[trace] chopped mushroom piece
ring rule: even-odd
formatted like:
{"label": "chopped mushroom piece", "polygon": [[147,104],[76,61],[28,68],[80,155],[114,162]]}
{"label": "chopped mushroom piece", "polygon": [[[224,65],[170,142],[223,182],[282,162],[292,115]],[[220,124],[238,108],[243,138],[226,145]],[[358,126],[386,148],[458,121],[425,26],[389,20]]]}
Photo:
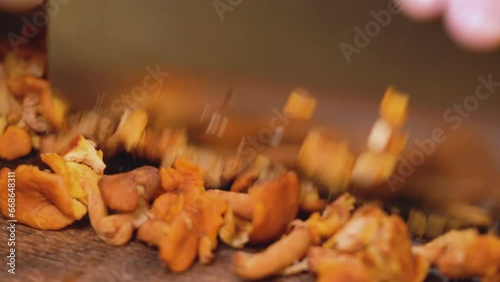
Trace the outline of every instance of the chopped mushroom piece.
{"label": "chopped mushroom piece", "polygon": [[284,114],[288,117],[296,119],[300,119],[305,120],[310,119],[314,112],[316,104],[316,100],[310,95],[308,91],[298,88],[293,90],[289,97],[287,102],[283,110]]}
{"label": "chopped mushroom piece", "polygon": [[464,278],[475,276],[481,277],[485,281],[500,281],[500,239],[496,236],[491,234],[487,235],[479,235],[477,230],[474,229],[458,230],[451,231],[439,237],[428,243],[421,246],[414,247],[415,252],[422,255],[429,263],[436,266],[444,274],[451,277]]}
{"label": "chopped mushroom piece", "polygon": [[106,166],[102,160],[102,152],[96,151],[94,142],[87,140],[82,136],[80,135],[73,139],[66,150],[62,154],[65,161],[71,162],[75,162],[85,164],[91,167],[98,174],[102,174]]}
{"label": "chopped mushroom piece", "polygon": [[185,130],[175,130],[164,128],[161,130],[157,131],[150,128],[146,128],[132,150],[132,153],[137,157],[156,162],[161,161],[167,155],[172,155],[176,156],[176,152],[181,152],[185,147],[187,143],[187,136]]}
{"label": "chopped mushroom piece", "polygon": [[305,256],[310,245],[314,243],[314,237],[311,233],[307,224],[298,222],[290,233],[270,246],[263,252],[252,254],[241,252],[236,253],[233,257],[232,263],[233,267],[233,272],[244,279],[253,280],[261,279],[273,275],[280,274],[291,264]]}
{"label": "chopped mushroom piece", "polygon": [[299,200],[300,198],[299,209],[301,211],[310,213],[319,212],[323,211],[326,206],[327,201],[323,199],[320,199],[318,191],[311,182],[302,182],[301,185]]}
{"label": "chopped mushroom piece", "polygon": [[164,263],[174,272],[182,272],[188,269],[193,263],[197,254],[199,242],[199,234],[200,216],[198,212],[192,211],[182,211],[174,220],[171,225],[171,229],[166,235],[161,238],[159,247],[160,251],[160,256]]}
{"label": "chopped mushroom piece", "polygon": [[127,109],[123,113],[119,124],[115,132],[112,136],[107,139],[106,144],[106,153],[113,155],[123,149],[127,152],[131,152],[133,148],[135,148],[140,140],[144,130],[145,130],[148,120],[148,114],[143,110],[137,110],[131,111]]}
{"label": "chopped mushroom piece", "polygon": [[316,180],[321,184],[330,188],[330,193],[339,194],[345,190],[349,181],[351,168],[354,162],[354,156],[350,151],[347,142],[337,142],[328,134],[320,130],[313,130],[308,133],[299,153],[298,164],[301,170],[308,176]]}
{"label": "chopped mushroom piece", "polygon": [[394,131],[390,123],[382,119],[378,119],[374,124],[371,131],[367,142],[367,146],[369,150],[378,153],[385,152],[389,145]]}
{"label": "chopped mushroom piece", "polygon": [[144,166],[130,172],[103,176],[99,182],[99,186],[102,194],[103,199],[107,207],[113,210],[121,212],[133,212],[138,208],[141,197],[148,202],[155,198],[160,192],[160,178],[158,169],[150,166]]}
{"label": "chopped mushroom piece", "polygon": [[0,159],[13,160],[28,155],[32,150],[32,143],[31,138],[28,132],[22,128],[17,126],[10,126],[2,133],[0,137]]}
{"label": "chopped mushroom piece", "polygon": [[356,160],[352,170],[351,179],[352,183],[364,187],[370,187],[381,183],[387,180],[393,173],[396,167],[398,161],[397,156],[389,153],[377,153],[368,151],[362,153]]}
{"label": "chopped mushroom piece", "polygon": [[408,111],[409,95],[400,92],[393,87],[389,87],[386,92],[380,105],[380,116],[392,126],[397,129],[401,128],[406,121]]}
{"label": "chopped mushroom piece", "polygon": [[[63,228],[80,219],[88,212],[85,206],[71,197],[61,176],[52,173],[40,171],[36,166],[21,165],[17,167],[15,171],[16,177],[16,187],[15,191],[16,201],[16,209],[15,218],[18,222],[38,229],[47,230],[57,230]],[[0,176],[1,189],[0,196],[1,200],[0,205],[1,210],[5,217],[9,217],[8,196],[8,172],[11,170],[5,169],[1,169]]]}

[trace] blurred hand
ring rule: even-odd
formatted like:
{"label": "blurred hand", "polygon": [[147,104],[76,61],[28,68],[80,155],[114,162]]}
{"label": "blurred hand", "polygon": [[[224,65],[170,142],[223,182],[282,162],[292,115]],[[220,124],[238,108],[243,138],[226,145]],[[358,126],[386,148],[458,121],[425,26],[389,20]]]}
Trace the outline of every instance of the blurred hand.
{"label": "blurred hand", "polygon": [[44,2],[44,0],[0,0],[0,11],[2,11],[12,13],[23,12],[34,8]]}
{"label": "blurred hand", "polygon": [[500,0],[397,0],[401,6],[402,11],[412,18],[419,20],[430,20],[438,17],[443,16],[445,25],[451,37],[461,45],[469,49],[476,50],[492,50],[500,47]]}

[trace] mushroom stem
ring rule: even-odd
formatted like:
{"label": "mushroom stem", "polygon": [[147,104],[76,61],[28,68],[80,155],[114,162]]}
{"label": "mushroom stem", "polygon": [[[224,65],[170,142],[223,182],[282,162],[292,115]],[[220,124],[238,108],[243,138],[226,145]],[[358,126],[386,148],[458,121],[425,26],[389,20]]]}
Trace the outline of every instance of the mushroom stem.
{"label": "mushroom stem", "polygon": [[306,224],[302,224],[295,227],[288,236],[281,239],[270,246],[265,251],[254,254],[250,254],[243,252],[238,252],[233,258],[233,272],[245,279],[254,280],[261,279],[271,275],[282,273],[288,266],[305,256],[309,247],[313,242],[313,238],[310,233],[308,226]]}
{"label": "mushroom stem", "polygon": [[245,219],[252,220],[253,216],[254,209],[254,205],[249,195],[242,193],[232,192],[221,190],[210,190],[206,192],[213,196],[218,197],[227,202],[229,208],[237,215]]}

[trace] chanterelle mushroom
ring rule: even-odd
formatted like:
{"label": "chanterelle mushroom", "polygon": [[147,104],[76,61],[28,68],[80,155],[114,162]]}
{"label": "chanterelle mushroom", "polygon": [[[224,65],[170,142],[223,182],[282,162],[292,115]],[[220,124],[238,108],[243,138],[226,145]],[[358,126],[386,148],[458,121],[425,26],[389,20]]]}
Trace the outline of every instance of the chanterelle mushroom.
{"label": "chanterelle mushroom", "polygon": [[127,243],[132,237],[134,230],[147,220],[147,214],[148,206],[146,201],[139,201],[133,211],[128,213],[109,215],[98,185],[99,180],[102,176],[102,171],[104,168],[104,163],[102,163],[102,157],[95,149],[89,141],[85,140],[82,136],[78,136],[68,149],[63,157],[56,154],[48,154],[42,155],[42,160],[48,164],[55,172],[63,177],[65,184],[72,193],[80,196],[80,200],[88,205],[88,211],[91,224],[99,237],[109,244],[116,245],[121,245]]}
{"label": "chanterelle mushroom", "polygon": [[483,278],[483,281],[499,281],[500,277],[500,239],[494,235],[479,235],[476,229],[466,229],[468,230],[451,231],[441,236],[426,244],[414,248],[417,253],[422,254],[425,259],[430,263],[437,266],[440,271],[445,275],[459,278],[464,278],[474,276],[479,276]]}
{"label": "chanterelle mushroom", "polygon": [[16,126],[8,126],[4,133],[0,132],[0,159],[12,160],[28,155],[32,150],[32,143],[30,135],[23,128]]}
{"label": "chanterelle mushroom", "polygon": [[80,135],[73,139],[66,150],[61,154],[65,161],[85,164],[89,166],[98,174],[102,174],[106,166],[102,160],[102,152],[96,151],[94,142],[87,140],[82,136]]}
{"label": "chanterelle mushroom", "polygon": [[131,111],[127,109],[122,115],[120,122],[114,134],[107,139],[105,145],[107,153],[113,155],[124,149],[127,153],[134,149],[140,140],[144,130],[145,130],[148,120],[148,114],[143,110],[137,110]]}
{"label": "chanterelle mushroom", "polygon": [[288,172],[272,180],[260,184],[250,189],[249,194],[254,204],[254,208],[252,220],[253,229],[250,235],[250,243],[261,244],[270,242],[277,239],[286,229],[289,223],[295,219],[298,211],[299,185],[297,175],[293,172]]}
{"label": "chanterelle mushroom", "polygon": [[[325,248],[330,248],[336,253],[354,258],[360,260],[364,266],[371,273],[374,281],[423,281],[427,273],[428,266],[420,257],[413,254],[407,228],[402,219],[396,216],[390,216],[386,214],[378,207],[367,205],[357,210],[349,221],[322,246]],[[324,272],[319,274],[326,275]],[[320,264],[325,262],[317,262]],[[327,275],[335,275],[331,273]]]}
{"label": "chanterelle mushroom", "polygon": [[[15,218],[19,222],[35,228],[47,230],[55,230],[63,228],[80,219],[86,214],[87,208],[82,204],[71,197],[65,185],[64,179],[60,176],[52,173],[41,171],[36,166],[21,165],[15,169],[16,181],[16,188],[15,192],[16,202],[16,209]],[[1,200],[0,205],[2,213],[7,217],[9,216],[8,197],[8,169],[2,169],[0,175],[1,190],[0,195]]]}
{"label": "chanterelle mushroom", "polygon": [[250,254],[243,252],[239,252],[233,256],[233,272],[243,278],[252,280],[264,278],[268,276],[282,273],[288,266],[305,256],[310,245],[315,242],[315,237],[305,223],[298,222],[290,233],[270,246],[265,251],[255,254]]}
{"label": "chanterelle mushroom", "polygon": [[[251,232],[249,235],[249,242],[255,244],[265,244],[273,241],[279,238],[286,229],[289,223],[294,220],[298,212],[299,198],[299,186],[297,177],[294,172],[287,172],[277,177],[260,183],[251,188],[248,194],[213,190],[208,193],[227,202],[230,209],[234,214],[244,219],[250,220],[252,224]],[[243,228],[248,231],[251,228]],[[240,238],[244,234],[239,234]],[[230,220],[229,223],[234,224]]]}
{"label": "chanterelle mushroom", "polygon": [[133,212],[138,208],[140,200],[142,197],[147,203],[158,196],[160,189],[160,180],[159,171],[157,168],[149,166],[143,166],[127,173],[123,173],[111,175],[106,175],[99,181],[99,185],[103,199],[107,207],[113,210],[121,212]]}

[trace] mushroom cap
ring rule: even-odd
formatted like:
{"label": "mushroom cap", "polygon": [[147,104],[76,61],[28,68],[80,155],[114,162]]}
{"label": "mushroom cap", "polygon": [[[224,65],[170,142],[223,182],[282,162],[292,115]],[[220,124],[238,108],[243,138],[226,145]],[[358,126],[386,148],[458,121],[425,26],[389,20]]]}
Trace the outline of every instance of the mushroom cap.
{"label": "mushroom cap", "polygon": [[[80,219],[86,214],[87,210],[85,206],[71,197],[62,177],[52,173],[41,171],[36,166],[22,165],[17,167],[15,171],[16,179],[16,209],[15,218],[19,222],[38,229],[49,230],[55,230],[63,228]],[[9,217],[8,203],[7,199],[8,193],[8,178],[7,174],[8,170],[3,169],[0,176],[1,190],[0,196],[1,200],[0,207],[2,212],[5,216]]]}
{"label": "mushroom cap", "polygon": [[284,233],[287,228],[288,224],[294,220],[298,212],[299,186],[297,175],[293,172],[287,172],[275,179],[267,182],[262,183],[252,188],[249,192],[249,194],[254,204],[254,209],[252,222],[253,224],[253,230],[250,236],[250,242],[256,244],[265,244],[277,239]]}

